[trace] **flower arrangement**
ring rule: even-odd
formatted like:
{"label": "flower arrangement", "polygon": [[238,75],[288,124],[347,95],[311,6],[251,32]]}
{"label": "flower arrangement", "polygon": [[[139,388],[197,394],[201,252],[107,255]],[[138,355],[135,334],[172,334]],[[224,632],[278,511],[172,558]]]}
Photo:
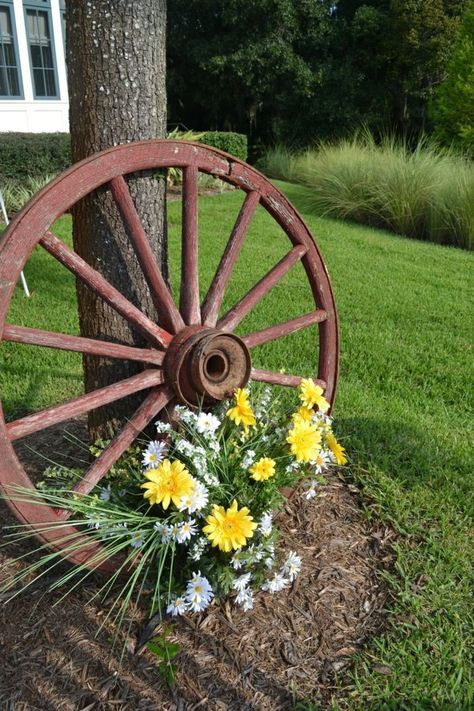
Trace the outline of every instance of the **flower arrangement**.
{"label": "flower arrangement", "polygon": [[[320,387],[311,380],[302,379],[299,389],[299,407],[293,412],[287,413],[268,388],[252,393],[253,404],[248,390],[238,388],[231,403],[222,403],[212,412],[178,407],[178,426],[156,422],[156,440],[134,446],[113,468],[106,479],[88,495],[76,495],[70,489],[83,474],[83,469],[47,468],[37,494],[16,487],[10,498],[23,498],[74,512],[68,523],[57,522],[50,527],[73,524],[102,547],[89,561],[89,567],[97,567],[108,557],[118,558],[117,569],[102,586],[101,592],[108,595],[115,582],[121,587],[102,624],[112,617],[120,627],[129,602],[146,596],[151,615],[174,617],[203,612],[213,601],[228,598],[245,611],[252,609],[257,590],[275,594],[291,585],[300,571],[302,561],[297,551],[285,550],[284,540],[280,539],[276,520],[284,500],[283,490],[302,486],[307,499],[313,498],[327,468],[346,463],[345,451],[333,435],[329,406]],[[3,586],[12,589],[52,569],[62,561],[58,551],[44,553]],[[92,573],[85,565],[78,565],[58,578],[53,587],[66,586],[66,594]],[[10,536],[17,540],[34,534],[18,525]],[[66,544],[66,552],[72,552],[80,545],[73,536]],[[98,456],[106,443],[99,443],[92,450]]]}

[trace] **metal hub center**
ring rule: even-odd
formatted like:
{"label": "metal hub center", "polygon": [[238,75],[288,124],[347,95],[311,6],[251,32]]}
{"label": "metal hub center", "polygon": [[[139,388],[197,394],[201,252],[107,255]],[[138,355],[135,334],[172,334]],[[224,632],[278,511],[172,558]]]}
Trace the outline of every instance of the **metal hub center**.
{"label": "metal hub center", "polygon": [[251,362],[249,351],[241,339],[233,334],[218,331],[200,326],[193,326],[185,329],[176,336],[170,345],[164,363],[166,379],[173,387],[180,401],[192,405],[197,405],[203,402],[209,404],[231,397],[236,388],[242,387],[249,381]]}

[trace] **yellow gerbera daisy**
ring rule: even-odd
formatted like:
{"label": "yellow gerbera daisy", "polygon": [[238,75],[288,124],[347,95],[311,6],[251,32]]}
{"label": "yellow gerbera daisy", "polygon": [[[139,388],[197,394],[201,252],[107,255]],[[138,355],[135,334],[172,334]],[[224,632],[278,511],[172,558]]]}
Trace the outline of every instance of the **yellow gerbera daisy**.
{"label": "yellow gerbera daisy", "polygon": [[287,442],[291,445],[291,452],[295,457],[297,462],[310,461],[315,459],[321,447],[321,435],[315,425],[305,422],[299,422],[291,429],[287,438]]}
{"label": "yellow gerbera daisy", "polygon": [[235,406],[226,411],[226,416],[238,425],[242,424],[246,431],[250,426],[255,426],[256,421],[248,396],[248,390],[239,388],[234,392]]}
{"label": "yellow gerbera daisy", "polygon": [[275,468],[276,462],[272,459],[267,457],[263,457],[256,462],[251,466],[249,470],[253,479],[257,481],[263,481],[268,479],[275,474]]}
{"label": "yellow gerbera daisy", "polygon": [[148,499],[152,505],[161,503],[164,509],[167,509],[171,501],[178,507],[182,498],[188,496],[193,492],[195,485],[195,481],[183,463],[178,460],[172,461],[166,459],[156,468],[152,468],[145,472],[145,476],[150,480],[140,487],[146,489],[143,497]]}
{"label": "yellow gerbera daisy", "polygon": [[338,443],[334,435],[331,433],[326,436],[326,441],[327,445],[331,450],[336,460],[337,464],[341,466],[347,463],[347,458],[345,455],[345,448]]}
{"label": "yellow gerbera daisy", "polygon": [[302,402],[304,407],[310,409],[317,406],[320,411],[324,413],[329,409],[329,404],[323,395],[323,389],[311,379],[302,379],[299,386],[300,393],[299,397]]}
{"label": "yellow gerbera daisy", "polygon": [[305,407],[301,406],[296,412],[292,414],[292,419],[295,425],[301,422],[311,422],[313,414],[312,410]]}
{"label": "yellow gerbera daisy", "polygon": [[237,502],[235,499],[230,508],[226,509],[222,506],[214,505],[212,513],[206,519],[207,524],[203,529],[203,531],[211,542],[212,546],[216,546],[221,550],[229,553],[232,549],[237,550],[246,545],[247,539],[252,537],[257,526],[249,512],[248,507],[242,507],[239,512]]}

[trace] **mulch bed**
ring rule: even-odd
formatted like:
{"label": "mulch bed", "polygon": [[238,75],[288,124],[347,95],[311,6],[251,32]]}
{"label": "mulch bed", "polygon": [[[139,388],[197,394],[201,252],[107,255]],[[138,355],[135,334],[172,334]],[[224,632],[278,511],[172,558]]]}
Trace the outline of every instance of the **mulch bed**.
{"label": "mulch bed", "polygon": [[[211,607],[207,613],[180,619],[174,624],[174,637],[180,646],[176,684],[169,690],[158,672],[155,659],[147,650],[137,658],[132,653],[140,627],[145,621],[145,609],[130,609],[128,622],[133,626],[125,654],[120,664],[121,649],[112,650],[110,640],[114,630],[108,625],[96,636],[108,604],[90,600],[98,585],[93,581],[54,607],[61,593],[48,593],[36,586],[0,608],[0,708],[4,711],[110,711],[190,711],[194,709],[253,711],[273,711],[292,708],[295,700],[303,699],[326,706],[335,690],[334,674],[346,670],[355,651],[383,628],[386,593],[378,575],[379,570],[391,564],[392,530],[368,525],[362,517],[355,488],[346,483],[342,475],[333,475],[312,502],[297,493],[285,506],[280,523],[286,550],[296,550],[303,558],[302,572],[291,589],[274,595],[257,594],[255,608],[246,614],[229,604]],[[0,577],[21,564],[14,559],[28,548],[23,544],[0,549]],[[6,524],[15,522],[3,504],[0,517]]]}

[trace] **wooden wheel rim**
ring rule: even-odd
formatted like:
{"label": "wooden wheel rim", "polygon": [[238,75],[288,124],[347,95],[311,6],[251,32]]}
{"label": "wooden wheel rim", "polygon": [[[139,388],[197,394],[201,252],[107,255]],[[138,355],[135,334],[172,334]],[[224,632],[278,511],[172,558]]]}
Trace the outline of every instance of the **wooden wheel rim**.
{"label": "wooden wheel rim", "polygon": [[[199,144],[181,141],[153,140],[123,145],[103,151],[73,166],[49,184],[32,199],[12,222],[0,241],[0,340],[16,340],[12,335],[14,328],[6,324],[6,317],[12,296],[21,271],[37,243],[47,246],[50,225],[79,200],[99,187],[111,183],[112,192],[121,189],[122,176],[144,170],[174,167],[183,168],[183,230],[192,229],[193,213],[186,210],[186,200],[197,200],[197,171],[208,173],[243,190],[247,195],[222,259],[227,280],[217,273],[201,308],[195,299],[182,300],[180,309],[186,324],[191,327],[199,322],[201,327],[230,333],[260,299],[258,285],[224,316],[218,320],[218,314],[227,282],[256,207],[260,203],[282,228],[294,247],[269,274],[264,295],[301,258],[316,305],[316,311],[291,320],[284,335],[315,323],[319,326],[319,360],[316,381],[323,383],[326,398],[333,404],[336,390],[338,371],[338,332],[335,302],[327,270],[319,250],[303,220],[285,196],[261,174],[249,165],[221,151]],[[8,499],[8,485],[19,485],[30,489],[34,486],[19,460],[12,445],[14,426],[6,423],[0,403],[0,441],[2,453],[0,464],[0,486],[7,497],[8,504],[19,520],[35,528],[38,536],[51,547],[62,550],[64,537],[79,534],[73,526],[64,526],[63,516],[51,508]],[[160,380],[146,375],[137,388],[153,387],[152,393],[147,398],[136,421],[137,425],[150,419],[158,406],[160,410],[171,398],[171,390],[165,383],[158,394]],[[251,369],[250,376],[252,380],[294,386],[300,382],[300,376],[284,376],[268,371]],[[279,338],[277,325],[242,337],[243,344],[248,348]],[[83,563],[97,555],[100,546],[84,536],[83,545],[67,557],[74,562]],[[152,347],[168,346],[172,338],[165,330],[156,326],[147,334]],[[197,263],[194,268],[188,269],[192,295],[198,293]],[[116,561],[102,560],[91,567],[107,571],[115,569]],[[61,529],[46,531],[42,527],[56,521],[63,524]],[[185,254],[186,242],[183,237],[183,260],[190,259],[187,266],[192,265],[193,253]],[[235,241],[225,257],[234,235]]]}

